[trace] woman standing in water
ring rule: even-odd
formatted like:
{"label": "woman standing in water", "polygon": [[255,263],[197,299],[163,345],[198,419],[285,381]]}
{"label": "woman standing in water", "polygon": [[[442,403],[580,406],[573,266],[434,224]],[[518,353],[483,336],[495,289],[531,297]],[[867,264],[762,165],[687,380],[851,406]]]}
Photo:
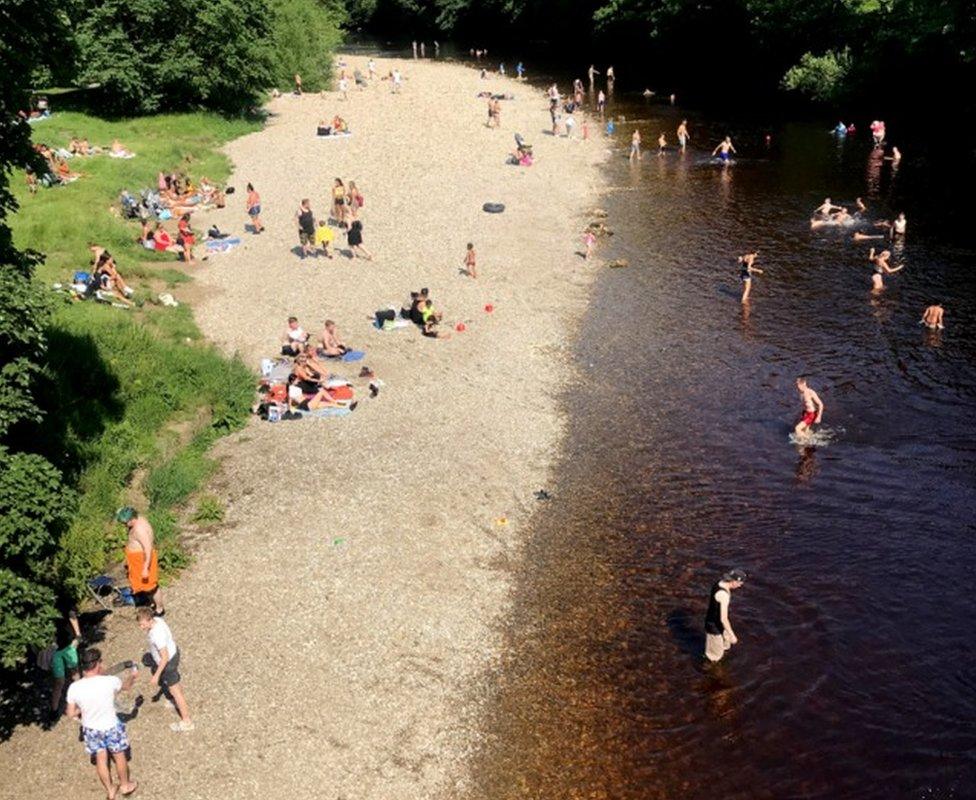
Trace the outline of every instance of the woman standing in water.
{"label": "woman standing in water", "polygon": [[743,289],[741,299],[741,303],[745,304],[748,303],[751,287],[752,274],[763,274],[763,270],[754,267],[754,263],[758,256],[758,252],[752,252],[738,257],[738,262],[740,270],[739,274]]}
{"label": "woman standing in water", "polygon": [[888,263],[892,253],[888,249],[877,254],[872,246],[869,254],[869,260],[874,266],[874,270],[872,276],[872,292],[881,292],[884,288],[883,276],[886,274],[893,274],[902,270],[904,265],[899,266],[892,269]]}

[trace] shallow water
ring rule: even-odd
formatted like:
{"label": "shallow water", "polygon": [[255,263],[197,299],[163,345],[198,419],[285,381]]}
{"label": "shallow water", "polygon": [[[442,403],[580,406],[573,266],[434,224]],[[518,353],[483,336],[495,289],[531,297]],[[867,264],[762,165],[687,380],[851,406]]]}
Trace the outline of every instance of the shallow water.
{"label": "shallow water", "polygon": [[[602,203],[615,236],[599,243],[601,258],[627,258],[631,267],[602,273],[576,349],[582,378],[566,395],[572,431],[549,500],[540,503],[510,625],[506,661],[495,680],[486,747],[477,761],[477,795],[495,798],[787,798],[976,797],[976,638],[971,634],[976,560],[976,440],[971,429],[976,396],[976,285],[971,248],[940,242],[967,238],[933,201],[943,180],[921,156],[896,170],[872,155],[867,131],[842,142],[828,134],[829,124],[748,125],[703,121],[702,115],[635,98],[614,98],[609,112],[639,120],[646,145],[689,116],[693,150],[627,163],[628,124],[618,125],[609,172],[612,191]],[[910,233],[892,260],[908,266],[872,296],[866,245],[850,242],[851,229],[809,231],[809,214],[827,195],[848,206],[860,195],[868,203],[867,222],[906,210]],[[723,663],[706,669],[701,662],[706,591],[723,569],[744,567],[751,577],[733,599],[732,619],[741,642]],[[820,447],[796,447],[788,438],[799,409],[793,378],[803,372],[827,405]],[[741,306],[735,256],[755,247],[761,253],[749,307]],[[741,153],[728,170],[712,164],[707,152],[729,129]],[[924,306],[938,299],[946,306],[946,331],[931,333],[917,324]]]}

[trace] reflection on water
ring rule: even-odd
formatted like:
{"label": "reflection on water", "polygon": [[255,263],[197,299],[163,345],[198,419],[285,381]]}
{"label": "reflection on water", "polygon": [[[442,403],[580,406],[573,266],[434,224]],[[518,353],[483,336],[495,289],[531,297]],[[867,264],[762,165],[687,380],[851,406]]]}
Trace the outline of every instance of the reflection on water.
{"label": "reflection on water", "polygon": [[[645,144],[689,116],[694,149],[627,164],[630,124],[617,125],[613,185],[605,203],[615,235],[601,257],[629,259],[632,268],[603,273],[578,344],[582,377],[567,397],[573,429],[551,500],[539,511],[521,574],[505,662],[496,676],[474,794],[494,798],[960,798],[976,796],[976,640],[971,633],[976,517],[976,438],[972,433],[976,377],[976,300],[973,253],[940,242],[939,213],[925,205],[931,176],[922,164],[896,172],[858,136],[840,142],[813,125],[786,125],[773,130],[706,122],[676,108],[618,99],[607,112],[640,119]],[[910,221],[909,236],[893,260],[908,266],[872,296],[866,244],[852,242],[851,229],[809,231],[809,215],[825,196],[850,206],[859,195],[869,204],[861,230],[904,209]],[[706,592],[719,572],[742,565],[751,578],[734,597],[732,611],[740,643],[725,662],[706,668],[701,660]],[[830,446],[793,446],[788,437],[799,408],[793,381],[804,373],[825,403]],[[754,248],[761,252],[750,304],[740,304],[735,256]],[[707,149],[729,132],[741,154],[730,169],[714,165]],[[919,329],[921,309],[937,300],[947,308],[945,332]]]}

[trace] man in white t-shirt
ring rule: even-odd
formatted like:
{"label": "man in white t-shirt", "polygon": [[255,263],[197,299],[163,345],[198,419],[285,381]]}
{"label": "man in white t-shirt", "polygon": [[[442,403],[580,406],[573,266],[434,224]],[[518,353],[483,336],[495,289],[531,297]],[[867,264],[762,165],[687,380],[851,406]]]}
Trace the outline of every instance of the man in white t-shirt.
{"label": "man in white t-shirt", "polygon": [[180,722],[170,724],[171,729],[178,732],[186,732],[194,729],[181,683],[181,677],[179,672],[180,652],[168,624],[161,617],[155,616],[151,608],[139,607],[136,613],[136,618],[140,628],[147,633],[149,645],[148,664],[152,670],[150,678],[152,685],[157,686],[171,698],[180,716]]}
{"label": "man in white t-shirt", "polygon": [[[71,683],[67,692],[67,716],[81,721],[86,752],[95,758],[96,772],[107,793],[108,800],[115,800],[117,795],[128,796],[136,790],[138,784],[130,780],[127,759],[129,745],[124,725],[118,718],[115,707],[115,695],[120,691],[130,689],[135,681],[136,668],[127,671],[124,678],[104,674],[100,650],[93,648],[84,652],[79,659],[83,677]],[[119,786],[115,786],[112,780],[109,762],[110,753],[119,777]]]}

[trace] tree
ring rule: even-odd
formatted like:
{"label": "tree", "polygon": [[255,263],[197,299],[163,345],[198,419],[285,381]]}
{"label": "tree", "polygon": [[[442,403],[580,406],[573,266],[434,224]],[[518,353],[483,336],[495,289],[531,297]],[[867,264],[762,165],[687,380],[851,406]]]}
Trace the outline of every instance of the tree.
{"label": "tree", "polygon": [[240,112],[253,106],[272,82],[271,13],[262,0],[174,0],[163,5],[155,0],[100,0],[82,7],[76,23],[80,82],[94,84],[102,107],[113,113],[130,115],[201,106],[229,112]]}
{"label": "tree", "polygon": [[345,13],[340,7],[325,4],[320,0],[272,0],[272,36],[274,56],[274,84],[283,89],[293,85],[293,76],[297,73],[302,76],[304,88],[309,91],[319,91],[328,88],[331,75],[331,55],[341,38],[340,24],[345,18]]}
{"label": "tree", "polygon": [[[39,418],[31,394],[45,346],[44,329],[49,309],[40,289],[32,281],[34,267],[42,260],[40,254],[15,248],[6,219],[18,208],[9,186],[11,170],[18,167],[41,169],[31,143],[29,123],[18,113],[30,108],[30,80],[38,66],[39,54],[60,54],[61,18],[33,0],[9,0],[0,6],[0,25],[5,33],[0,41],[0,168],[0,663],[9,667],[24,657],[28,647],[45,644],[51,637],[56,580],[53,569],[54,557],[72,505],[72,495],[62,487],[61,473],[41,456],[8,450],[10,430],[19,423]],[[46,24],[37,24],[42,15]]]}

